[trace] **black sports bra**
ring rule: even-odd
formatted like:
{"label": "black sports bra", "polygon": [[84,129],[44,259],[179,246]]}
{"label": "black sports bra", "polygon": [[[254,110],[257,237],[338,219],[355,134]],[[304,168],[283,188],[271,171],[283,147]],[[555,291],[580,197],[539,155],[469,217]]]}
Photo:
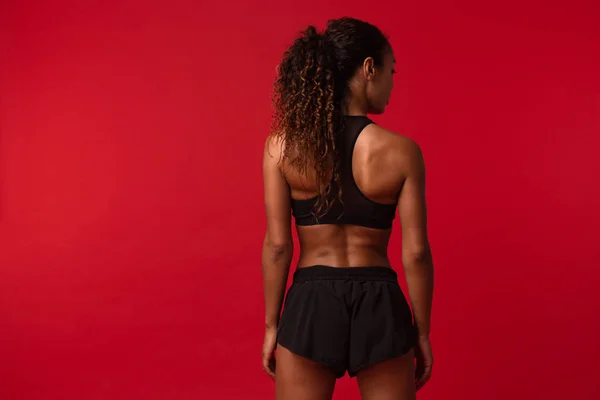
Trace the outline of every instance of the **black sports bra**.
{"label": "black sports bra", "polygon": [[[342,158],[340,166],[343,206],[337,199],[330,210],[324,215],[316,218],[313,214],[319,196],[308,199],[298,200],[291,199],[292,212],[298,226],[305,226],[323,224],[349,224],[380,229],[389,229],[395,216],[396,204],[386,204],[378,203],[367,198],[358,187],[352,173],[352,155],[358,137],[366,126],[374,122],[364,116],[347,116],[345,122],[345,131],[338,137]],[[336,191],[332,190],[333,196],[336,196]],[[335,186],[333,180],[331,184]]]}

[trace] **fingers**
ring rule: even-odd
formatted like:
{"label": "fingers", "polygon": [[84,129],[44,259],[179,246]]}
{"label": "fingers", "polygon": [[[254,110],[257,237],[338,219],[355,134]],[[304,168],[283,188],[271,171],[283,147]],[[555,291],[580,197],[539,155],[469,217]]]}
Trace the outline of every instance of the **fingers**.
{"label": "fingers", "polygon": [[265,356],[264,354],[262,358],[263,370],[273,379],[275,379],[275,365],[273,357],[272,359],[272,354]]}
{"label": "fingers", "polygon": [[420,390],[431,377],[432,369],[432,365],[428,365],[423,368],[422,374],[421,372],[417,377],[416,382],[416,391]]}
{"label": "fingers", "polygon": [[417,347],[415,356],[416,360],[415,381],[417,390],[420,390],[429,380],[431,378],[433,361],[433,356],[430,342],[428,337],[419,337],[419,343]]}
{"label": "fingers", "polygon": [[433,357],[429,357],[425,358],[424,357],[417,360],[416,373],[416,387],[417,391],[420,390],[431,377],[432,373]]}

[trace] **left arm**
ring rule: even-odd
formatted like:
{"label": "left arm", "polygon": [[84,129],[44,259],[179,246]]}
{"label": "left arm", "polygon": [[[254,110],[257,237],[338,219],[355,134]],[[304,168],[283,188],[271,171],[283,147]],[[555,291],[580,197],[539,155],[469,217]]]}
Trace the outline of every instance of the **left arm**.
{"label": "left arm", "polygon": [[267,229],[262,252],[262,268],[264,287],[265,309],[265,321],[267,329],[277,329],[288,275],[293,253],[293,243],[291,229],[291,203],[290,190],[281,170],[279,161],[281,157],[282,148],[280,140],[274,137],[269,137],[266,142],[263,157],[263,171],[264,189],[267,223]]}

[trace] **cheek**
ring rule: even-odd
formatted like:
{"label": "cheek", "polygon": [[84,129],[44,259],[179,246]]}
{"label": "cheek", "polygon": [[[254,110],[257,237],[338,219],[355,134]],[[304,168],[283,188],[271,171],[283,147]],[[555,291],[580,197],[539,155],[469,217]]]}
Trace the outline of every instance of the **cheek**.
{"label": "cheek", "polygon": [[367,95],[369,103],[376,107],[381,107],[387,103],[391,94],[393,83],[392,79],[381,79],[381,80],[367,87]]}
{"label": "cheek", "polygon": [[379,88],[379,92],[380,96],[383,100],[387,101],[391,95],[391,94],[393,87],[393,82],[390,78],[390,80],[386,80],[385,82],[382,82],[380,87]]}
{"label": "cheek", "polygon": [[380,88],[377,84],[371,84],[367,86],[367,88],[366,93],[368,101],[372,103],[377,100],[381,93]]}

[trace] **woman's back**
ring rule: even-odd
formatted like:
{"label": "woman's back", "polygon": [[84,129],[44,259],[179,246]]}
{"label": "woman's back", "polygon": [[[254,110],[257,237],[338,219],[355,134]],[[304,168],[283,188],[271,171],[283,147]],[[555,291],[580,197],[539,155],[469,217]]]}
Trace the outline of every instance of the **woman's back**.
{"label": "woman's back", "polygon": [[301,249],[298,267],[314,265],[357,266],[371,265],[390,266],[387,254],[387,248],[392,231],[391,224],[394,218],[402,186],[409,169],[406,164],[411,160],[411,151],[417,146],[410,140],[380,127],[364,116],[347,116],[346,128],[339,142],[340,146],[342,194],[343,204],[339,202],[327,213],[319,218],[309,215],[318,196],[316,173],[314,169],[308,168],[304,172],[284,164],[282,170],[291,192],[292,208],[294,212]]}

